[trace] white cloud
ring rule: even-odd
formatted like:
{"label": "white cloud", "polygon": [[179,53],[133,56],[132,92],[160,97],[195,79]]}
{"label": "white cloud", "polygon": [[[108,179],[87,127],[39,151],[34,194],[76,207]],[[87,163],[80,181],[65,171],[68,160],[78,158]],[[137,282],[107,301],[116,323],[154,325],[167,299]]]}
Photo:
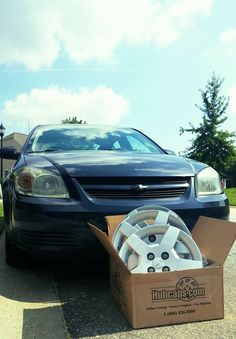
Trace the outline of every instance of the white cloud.
{"label": "white cloud", "polygon": [[116,93],[113,89],[103,86],[98,86],[94,89],[82,88],[77,92],[59,88],[55,86],[51,86],[45,89],[32,89],[30,93],[22,93],[18,95],[12,100],[6,101],[1,112],[2,119],[9,130],[27,131],[28,123],[32,129],[35,125],[50,123],[60,123],[63,118],[78,116],[76,118],[85,120],[91,124],[116,124],[120,121],[122,117],[129,113],[129,101],[122,96]]}
{"label": "white cloud", "polygon": [[230,103],[229,105],[230,113],[234,118],[234,129],[236,129],[236,84],[232,86],[229,91]]}
{"label": "white cloud", "polygon": [[16,0],[1,0],[0,21],[0,63],[5,64],[23,64],[32,69],[36,69],[42,66],[49,66],[57,58],[59,51],[59,44],[55,35],[58,23],[55,16],[51,12],[49,6],[42,6],[45,1],[41,1],[42,5],[41,5],[25,0],[20,1]]}
{"label": "white cloud", "polygon": [[72,60],[78,63],[82,63],[90,60],[111,61],[114,56],[114,50],[124,41],[136,44],[147,42],[160,46],[166,46],[180,37],[184,30],[193,24],[198,16],[201,17],[209,14],[214,0],[102,0],[54,0],[48,1],[44,0],[38,1],[20,0],[2,0],[0,15],[0,64],[23,64],[32,69],[37,69],[44,66],[50,66],[56,60],[63,48]]}
{"label": "white cloud", "polygon": [[174,0],[176,1],[164,2],[159,2],[162,4],[161,10],[155,21],[153,23],[153,30],[152,39],[160,46],[166,46],[180,37],[184,30],[188,27],[194,25],[196,17],[209,15],[213,4],[213,0],[195,0],[191,1],[187,0]]}
{"label": "white cloud", "polygon": [[220,33],[220,41],[223,43],[235,43],[236,41],[236,29],[231,29],[227,31],[225,31]]}
{"label": "white cloud", "polygon": [[221,44],[221,48],[223,45],[224,50],[227,54],[232,55],[236,54],[236,29],[230,29],[226,31],[220,33],[219,38]]}

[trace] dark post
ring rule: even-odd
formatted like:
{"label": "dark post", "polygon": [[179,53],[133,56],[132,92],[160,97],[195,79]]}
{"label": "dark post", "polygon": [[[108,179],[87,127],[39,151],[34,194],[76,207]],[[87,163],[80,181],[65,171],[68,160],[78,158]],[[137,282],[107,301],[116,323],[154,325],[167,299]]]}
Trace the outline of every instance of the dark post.
{"label": "dark post", "polygon": [[2,153],[3,143],[3,139],[5,128],[1,122],[0,128],[0,132],[1,144],[1,177],[0,177],[2,180],[3,176],[3,162]]}

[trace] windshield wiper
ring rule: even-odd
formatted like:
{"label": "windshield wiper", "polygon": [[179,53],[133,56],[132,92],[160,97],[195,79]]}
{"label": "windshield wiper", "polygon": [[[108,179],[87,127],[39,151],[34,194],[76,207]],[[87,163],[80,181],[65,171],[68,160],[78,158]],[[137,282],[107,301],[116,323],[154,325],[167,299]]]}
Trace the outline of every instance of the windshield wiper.
{"label": "windshield wiper", "polygon": [[35,151],[29,151],[26,153],[39,153],[52,152],[56,152],[60,150],[54,149],[48,148],[50,149]]}

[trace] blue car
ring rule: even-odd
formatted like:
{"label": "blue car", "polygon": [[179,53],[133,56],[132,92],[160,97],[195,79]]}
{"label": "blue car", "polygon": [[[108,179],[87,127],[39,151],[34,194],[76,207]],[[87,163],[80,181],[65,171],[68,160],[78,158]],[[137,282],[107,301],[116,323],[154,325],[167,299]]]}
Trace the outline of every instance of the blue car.
{"label": "blue car", "polygon": [[88,221],[97,225],[106,232],[106,223],[104,217],[108,215],[125,214],[140,206],[147,205],[161,205],[174,211],[183,219],[190,231],[200,215],[228,220],[229,212],[228,200],[224,193],[219,175],[214,169],[203,163],[170,154],[141,132],[135,129],[75,124],[59,125],[42,125],[33,129],[19,154],[14,148],[3,148],[1,157],[15,159],[16,163],[10,170],[2,185],[4,214],[6,227],[6,262],[11,265],[21,264],[28,255],[46,259],[80,259],[99,258],[104,256],[104,251],[88,227]]}

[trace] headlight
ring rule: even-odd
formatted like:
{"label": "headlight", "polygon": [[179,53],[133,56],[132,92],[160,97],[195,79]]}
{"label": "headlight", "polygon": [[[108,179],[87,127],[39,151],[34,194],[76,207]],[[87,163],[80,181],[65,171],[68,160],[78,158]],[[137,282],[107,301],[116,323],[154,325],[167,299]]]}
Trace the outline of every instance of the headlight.
{"label": "headlight", "polygon": [[15,172],[15,187],[17,192],[24,195],[37,197],[60,198],[68,198],[69,196],[68,192],[62,179],[59,175],[47,170],[28,167],[25,167]]}
{"label": "headlight", "polygon": [[223,192],[222,186],[219,174],[212,168],[211,167],[207,167],[202,170],[197,174],[196,181],[196,187],[197,195],[200,196],[212,195],[224,193]]}

